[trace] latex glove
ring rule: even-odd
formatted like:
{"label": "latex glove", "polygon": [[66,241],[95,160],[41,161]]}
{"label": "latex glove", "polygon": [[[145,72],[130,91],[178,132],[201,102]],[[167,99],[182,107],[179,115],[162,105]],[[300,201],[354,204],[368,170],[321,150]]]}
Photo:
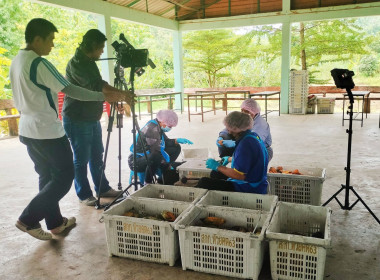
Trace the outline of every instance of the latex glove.
{"label": "latex glove", "polygon": [[229,156],[224,156],[226,157],[222,157],[221,161],[222,163],[221,164],[222,166],[226,166],[229,162]]}
{"label": "latex glove", "polygon": [[217,170],[220,165],[221,164],[217,161],[213,159],[210,158],[206,160],[206,167],[215,171],[217,171]]}
{"label": "latex glove", "polygon": [[220,140],[224,140],[223,139],[222,137],[218,137],[216,141],[216,145],[219,147],[222,147],[219,142]]}
{"label": "latex glove", "polygon": [[187,139],[183,138],[177,138],[176,141],[177,139],[177,143],[182,144],[188,144],[192,145],[193,143],[193,142]]}
{"label": "latex glove", "polygon": [[223,140],[223,145],[228,148],[234,148],[236,144],[234,140]]}

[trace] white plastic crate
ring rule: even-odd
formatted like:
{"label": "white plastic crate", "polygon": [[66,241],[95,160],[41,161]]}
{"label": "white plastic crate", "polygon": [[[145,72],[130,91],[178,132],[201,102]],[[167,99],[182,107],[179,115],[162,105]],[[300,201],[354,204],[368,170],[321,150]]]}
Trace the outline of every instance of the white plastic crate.
{"label": "white plastic crate", "polygon": [[204,160],[199,160],[195,159],[193,160],[189,160],[177,167],[178,172],[180,178],[185,177],[188,179],[198,179],[204,177],[210,177],[211,169],[206,168],[206,164],[205,166],[206,161]]}
{"label": "white plastic crate", "polygon": [[308,279],[319,280],[324,279],[324,271],[326,256],[326,248],[331,247],[330,224],[330,209],[325,207],[279,202],[266,233],[266,237],[269,241],[270,247],[270,258],[272,279]]}
{"label": "white plastic crate", "polygon": [[249,209],[256,210],[261,210],[269,213],[273,213],[275,207],[278,200],[278,196],[268,195],[263,195],[251,193],[232,192],[218,191],[208,191],[206,195],[202,197],[200,201],[196,204],[197,206],[220,207],[228,207]]}
{"label": "white plastic crate", "polygon": [[306,114],[307,102],[308,101],[303,101],[305,102],[293,103],[289,103],[289,114]]}
{"label": "white plastic crate", "polygon": [[333,114],[334,112],[335,102],[335,98],[322,97],[318,97],[317,100],[317,110],[318,114]]}
{"label": "white plastic crate", "polygon": [[210,151],[209,150],[208,148],[189,148],[185,149],[182,149],[181,151],[184,160],[195,159],[206,160],[209,156]]}
{"label": "white plastic crate", "polygon": [[[103,213],[103,218],[105,223],[106,237],[109,255],[159,263],[167,263],[172,267],[179,256],[179,251],[178,234],[174,227],[175,223],[181,218],[181,214],[187,212],[188,208],[192,206],[190,203],[167,200],[155,200],[153,203],[152,200],[140,198],[129,198],[116,205]],[[173,212],[177,217],[175,221],[171,222],[123,216],[122,215],[133,208],[138,211],[151,215],[155,215],[160,214],[164,210]]]}
{"label": "white plastic crate", "polygon": [[[197,271],[233,277],[244,278],[257,279],[260,273],[267,244],[264,240],[264,233],[269,223],[271,214],[255,210],[241,209],[225,207],[206,207],[194,206],[191,210],[186,213],[176,226],[179,234],[180,246],[182,266],[184,270],[189,269]],[[249,232],[241,232],[224,229],[204,227],[200,226],[200,219],[211,216],[223,218],[226,220],[225,227],[241,226],[249,228],[257,228],[261,227],[261,231],[259,235]]]}
{"label": "white plastic crate", "polygon": [[326,168],[298,168],[287,166],[283,166],[283,170],[293,170],[298,169],[302,175],[275,173],[267,173],[267,178],[270,185],[270,194],[278,196],[279,201],[282,201],[295,203],[315,205],[319,206],[321,203],[321,199],[323,183],[326,177]]}
{"label": "white plastic crate", "polygon": [[131,194],[131,197],[140,197],[154,199],[160,199],[180,201],[192,203],[196,203],[198,201],[207,193],[207,189],[196,188],[179,186],[165,185],[153,184],[149,184],[135,192]]}

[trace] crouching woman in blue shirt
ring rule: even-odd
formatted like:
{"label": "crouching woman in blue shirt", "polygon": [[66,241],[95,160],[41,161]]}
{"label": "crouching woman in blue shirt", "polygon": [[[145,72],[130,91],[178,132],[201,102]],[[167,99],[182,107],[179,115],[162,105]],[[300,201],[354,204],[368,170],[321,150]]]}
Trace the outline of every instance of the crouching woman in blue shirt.
{"label": "crouching woman in blue shirt", "polygon": [[[236,147],[232,157],[224,157],[221,162],[211,159],[207,159],[206,163],[206,167],[212,169],[210,178],[202,177],[196,187],[212,190],[230,191],[267,194],[267,177],[268,155],[265,145],[258,135],[250,130],[253,125],[253,120],[250,115],[239,112],[232,112],[224,118],[224,124],[229,133],[236,139]],[[231,168],[225,167],[231,161]]]}

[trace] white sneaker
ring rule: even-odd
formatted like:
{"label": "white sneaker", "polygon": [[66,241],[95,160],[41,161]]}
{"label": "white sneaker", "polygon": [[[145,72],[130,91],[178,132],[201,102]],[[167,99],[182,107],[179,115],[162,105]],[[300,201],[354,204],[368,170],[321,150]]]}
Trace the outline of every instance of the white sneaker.
{"label": "white sneaker", "polygon": [[111,188],[111,189],[106,192],[105,192],[101,194],[100,193],[100,197],[115,197],[121,194],[122,193],[121,189],[119,192],[119,190],[115,190]]}
{"label": "white sneaker", "polygon": [[96,204],[97,199],[94,197],[92,196],[84,200],[80,200],[80,202],[88,206],[95,206]]}
{"label": "white sneaker", "polygon": [[63,223],[59,226],[53,229],[51,229],[51,232],[54,234],[59,234],[63,232],[66,229],[72,226],[76,223],[76,219],[75,217],[71,217],[69,218],[63,217]]}
{"label": "white sneaker", "polygon": [[50,240],[53,238],[51,233],[45,231],[41,228],[40,224],[34,227],[30,227],[26,225],[20,221],[17,221],[15,225],[16,227],[22,231],[27,233],[33,237],[40,240]]}

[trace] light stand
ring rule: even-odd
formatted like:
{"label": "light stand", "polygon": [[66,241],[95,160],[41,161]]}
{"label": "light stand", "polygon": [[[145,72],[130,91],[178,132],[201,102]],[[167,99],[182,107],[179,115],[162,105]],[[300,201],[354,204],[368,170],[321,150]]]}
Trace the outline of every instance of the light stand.
{"label": "light stand", "polygon": [[[344,186],[342,183],[340,190],[335,193],[332,197],[325,202],[322,206],[326,206],[332,199],[336,200],[342,209],[346,210],[350,210],[360,201],[380,225],[380,220],[376,216],[366,204],[350,184],[350,178],[351,168],[350,170],[351,162],[351,157],[352,135],[353,111],[353,107],[354,99],[351,90],[355,86],[353,82],[351,77],[347,77],[349,76],[353,76],[353,73],[354,72],[343,69],[335,69],[331,71],[331,72],[336,84],[338,88],[345,88],[347,93],[349,97],[350,103],[347,114],[349,114],[349,127],[346,131],[348,134],[348,141],[347,162],[347,166],[344,168],[346,172],[346,182]],[[338,200],[337,195],[345,189],[345,200],[344,205]],[[350,189],[358,199],[352,204],[351,206],[349,200],[349,195]],[[352,83],[350,82],[349,78],[351,78]],[[350,75],[345,75],[347,73]]]}

